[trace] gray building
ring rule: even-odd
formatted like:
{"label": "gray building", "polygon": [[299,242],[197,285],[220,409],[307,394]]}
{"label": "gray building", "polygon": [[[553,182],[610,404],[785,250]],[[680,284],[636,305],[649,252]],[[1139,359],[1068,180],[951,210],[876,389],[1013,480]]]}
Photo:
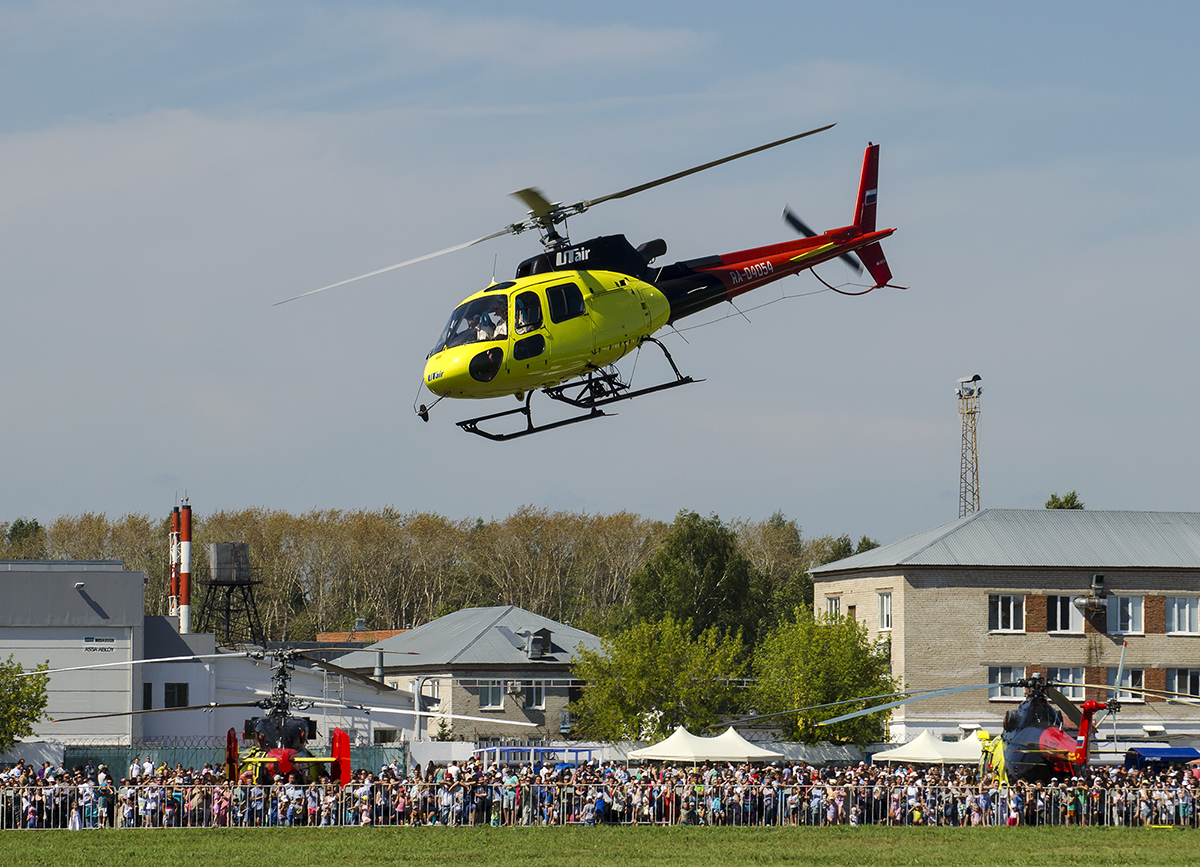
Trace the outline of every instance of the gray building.
{"label": "gray building", "polygon": [[[421,697],[423,710],[480,718],[475,720],[445,720],[452,736],[485,743],[517,739],[535,741],[559,739],[572,729],[567,706],[577,685],[570,670],[577,647],[600,651],[599,637],[514,606],[462,609],[338,659],[336,663],[369,675],[381,665],[385,682],[397,688],[408,688]],[[418,739],[435,737],[443,730],[441,719],[428,719]],[[500,724],[501,719],[536,723],[536,730]]]}
{"label": "gray building", "polygon": [[[138,660],[144,658],[144,573],[124,571],[120,562],[96,561],[21,561],[0,561],[0,650],[7,659],[9,653],[28,670],[48,661],[52,669]],[[120,666],[59,673],[49,679],[47,713],[51,717],[98,713],[123,713],[133,709],[134,694],[142,692],[140,666]],[[99,743],[127,743],[142,736],[141,718],[134,716],[117,716],[104,719],[61,723],[42,722],[35,727],[35,738],[69,742],[84,739]]]}
{"label": "gray building", "polygon": [[[72,745],[154,746],[223,744],[227,729],[244,732],[247,720],[261,712],[245,705],[262,699],[272,691],[272,659],[252,659],[241,653],[219,653],[213,634],[179,634],[178,618],[144,615],[144,573],[124,570],[120,561],[18,561],[0,561],[0,658],[12,656],[28,670],[48,661],[50,669],[102,666],[51,674],[47,691],[46,719],[37,724],[32,739]],[[311,705],[300,714],[314,720],[322,741],[335,726],[346,729],[357,743],[386,742],[413,738],[413,699],[408,692],[373,685],[299,664],[292,674],[291,691]],[[211,707],[205,712],[172,709],[200,705],[244,705],[233,707]],[[179,659],[197,654],[203,659]]]}
{"label": "gray building", "polygon": [[[889,640],[893,675],[912,690],[996,683],[992,688],[908,704],[893,711],[892,738],[906,741],[926,727],[949,739],[976,725],[997,733],[1005,711],[1021,700],[1023,691],[998,684],[1040,672],[1067,685],[1062,689],[1072,700],[1106,700],[1115,681],[1123,647],[1129,646],[1119,687],[1178,692],[1200,703],[1200,513],[1061,510],[988,510],[813,570],[816,612],[854,617],[866,627],[869,638]],[[1126,739],[1200,733],[1200,706],[1122,691],[1123,710],[1105,720],[1101,735]],[[1093,594],[1093,575],[1104,575],[1104,594]],[[1076,598],[1091,602],[1081,609]]]}

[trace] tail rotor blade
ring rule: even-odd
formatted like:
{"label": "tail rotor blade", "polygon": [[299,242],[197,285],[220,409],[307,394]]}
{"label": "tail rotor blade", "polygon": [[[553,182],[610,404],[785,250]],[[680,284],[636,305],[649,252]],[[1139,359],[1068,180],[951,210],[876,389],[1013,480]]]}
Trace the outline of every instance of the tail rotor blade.
{"label": "tail rotor blade", "polygon": [[[783,217],[788,224],[799,233],[806,237],[814,237],[820,234],[813,230],[806,224],[793,212],[787,207],[784,208]],[[839,257],[844,261],[860,275],[864,268],[858,258],[847,252]]]}
{"label": "tail rotor blade", "polygon": [[793,212],[786,205],[783,214],[783,218],[798,232],[806,237],[813,237],[818,234],[806,224]]}

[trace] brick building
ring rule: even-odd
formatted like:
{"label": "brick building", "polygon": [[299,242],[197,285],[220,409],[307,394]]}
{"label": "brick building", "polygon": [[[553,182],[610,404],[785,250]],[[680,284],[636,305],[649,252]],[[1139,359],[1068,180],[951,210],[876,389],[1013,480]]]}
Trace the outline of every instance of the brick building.
{"label": "brick building", "polygon": [[[1123,644],[1129,643],[1121,687],[1174,691],[1200,700],[1200,513],[995,509],[982,511],[939,527],[813,570],[816,611],[853,617],[864,624],[871,639],[891,640],[892,673],[911,689],[995,684],[1040,672],[1055,680],[1075,685],[1062,688],[1072,700],[1104,700],[1115,681]],[[907,741],[926,727],[948,739],[977,725],[996,733],[1004,712],[1022,699],[1022,690],[999,686],[912,703],[892,712],[892,739]],[[1118,740],[1200,734],[1200,707],[1124,692],[1115,724]],[[1103,722],[1101,736],[1113,737],[1114,716]],[[1104,592],[1093,593],[1093,575],[1103,575]]]}
{"label": "brick building", "polygon": [[[368,674],[380,669],[386,684],[418,694],[424,711],[473,716],[473,720],[445,719],[452,737],[487,744],[518,740],[536,742],[559,739],[573,727],[566,707],[578,686],[570,673],[575,651],[581,645],[596,652],[601,648],[599,637],[514,606],[465,608],[337,659],[337,664]],[[436,737],[441,731],[441,720],[435,717],[420,721],[415,740]],[[503,725],[502,720],[532,722],[536,728]]]}

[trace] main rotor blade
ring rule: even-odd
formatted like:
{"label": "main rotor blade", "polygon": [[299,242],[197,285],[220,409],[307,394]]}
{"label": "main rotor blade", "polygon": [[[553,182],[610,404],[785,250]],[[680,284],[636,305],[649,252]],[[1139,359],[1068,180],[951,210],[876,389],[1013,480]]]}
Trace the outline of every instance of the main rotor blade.
{"label": "main rotor blade", "polygon": [[1052,702],[1059,707],[1066,716],[1074,723],[1076,727],[1080,726],[1083,718],[1082,713],[1075,704],[1068,699],[1062,692],[1053,687],[1047,687],[1046,693]]}
{"label": "main rotor blade", "polygon": [[367,676],[327,661],[317,659],[300,653],[301,657],[313,665],[334,674],[349,678],[379,690],[392,690],[386,684]]}
{"label": "main rotor blade", "polygon": [[1016,686],[1020,684],[1013,682],[1007,683],[995,683],[949,688],[936,691],[926,695],[906,699],[868,708],[832,719],[817,723],[818,726],[826,726],[907,704],[912,702],[974,690],[1000,686]]}
{"label": "main rotor blade", "polygon": [[348,279],[283,300],[272,305],[277,306],[331,289],[394,270],[466,248],[512,232],[511,226],[485,236],[432,253],[421,256],[380,269]]}
{"label": "main rotor blade", "polygon": [[[916,696],[931,693],[942,693],[946,687],[905,690],[884,694],[846,699],[822,704],[801,707],[779,712],[744,716],[706,727],[707,729],[723,728],[745,722],[749,722],[776,717],[802,713],[807,711],[853,703],[900,696]],[[960,688],[962,690],[979,689],[996,684],[987,684]]]}
{"label": "main rotor blade", "polygon": [[211,711],[218,708],[249,707],[260,707],[259,702],[243,702],[239,703],[212,703],[201,705],[167,708],[159,708],[68,717],[57,717],[49,719],[51,723],[67,722],[96,719],[140,715],[154,713],[161,713],[183,711]]}
{"label": "main rotor blade", "polygon": [[41,673],[48,674],[75,671],[154,663],[197,661],[220,658],[243,658],[249,655],[243,652],[235,652],[233,653],[222,653],[133,660],[128,660],[120,662],[104,663],[45,670],[40,672],[36,670],[25,671],[16,676],[25,677]]}
{"label": "main rotor blade", "polygon": [[710,162],[646,183],[581,203],[586,208],[611,200],[626,197],[716,166],[776,147],[783,144],[830,129],[834,124],[830,124],[825,126],[811,130]]}
{"label": "main rotor blade", "polygon": [[549,215],[554,211],[556,206],[550,202],[538,188],[530,187],[510,193],[510,195],[519,199],[528,207],[532,215],[539,218],[543,218]]}
{"label": "main rotor blade", "polygon": [[311,701],[314,707],[337,708],[360,710],[366,713],[378,713],[384,715],[439,717],[526,727],[538,727],[537,723],[497,718],[491,718],[427,711],[421,711],[372,706],[341,702],[331,702],[321,699],[298,697],[302,700]]}

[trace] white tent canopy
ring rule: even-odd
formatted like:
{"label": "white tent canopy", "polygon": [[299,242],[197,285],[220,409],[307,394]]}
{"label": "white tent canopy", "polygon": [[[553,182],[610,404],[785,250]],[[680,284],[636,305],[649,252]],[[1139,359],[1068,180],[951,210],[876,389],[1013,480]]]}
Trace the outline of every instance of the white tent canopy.
{"label": "white tent canopy", "polygon": [[752,743],[744,738],[731,726],[722,734],[712,739],[714,746],[719,744],[723,750],[732,755],[736,754],[737,760],[752,761],[769,761],[781,759],[783,754]]}
{"label": "white tent canopy", "polygon": [[921,764],[953,764],[978,762],[981,754],[981,744],[976,733],[959,742],[943,742],[936,738],[928,728],[908,743],[876,754],[871,759],[875,762],[897,762]]}
{"label": "white tent canopy", "polygon": [[781,754],[755,746],[740,736],[731,728],[719,737],[706,738],[693,735],[680,725],[665,741],[628,753],[630,759],[643,760],[689,762],[718,761],[759,761],[779,759]]}

